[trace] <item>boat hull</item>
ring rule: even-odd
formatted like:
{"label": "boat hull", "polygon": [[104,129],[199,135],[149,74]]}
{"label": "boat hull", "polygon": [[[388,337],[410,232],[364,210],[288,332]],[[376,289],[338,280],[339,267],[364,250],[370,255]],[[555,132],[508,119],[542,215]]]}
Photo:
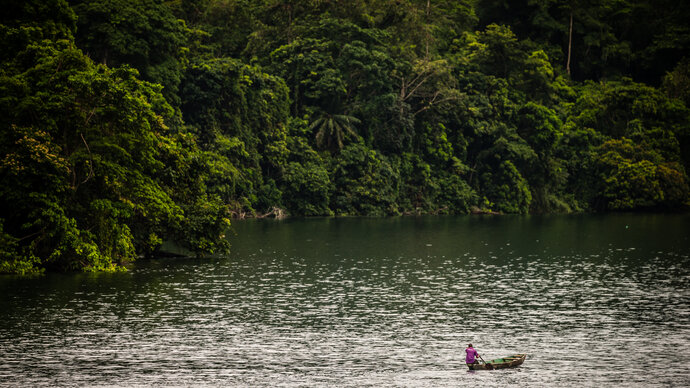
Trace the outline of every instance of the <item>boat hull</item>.
{"label": "boat hull", "polygon": [[470,370],[491,370],[498,369],[513,368],[518,366],[522,364],[526,358],[526,354],[518,354],[511,356],[502,358],[488,361],[485,363],[467,364]]}

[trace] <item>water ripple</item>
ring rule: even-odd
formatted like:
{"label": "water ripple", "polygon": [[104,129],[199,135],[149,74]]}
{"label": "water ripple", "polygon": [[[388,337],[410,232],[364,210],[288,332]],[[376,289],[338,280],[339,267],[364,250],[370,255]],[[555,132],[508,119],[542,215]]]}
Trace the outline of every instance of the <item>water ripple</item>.
{"label": "water ripple", "polygon": [[[445,244],[429,237],[417,250],[355,253],[330,242],[338,257],[329,250],[301,255],[288,247],[268,249],[248,247],[225,259],[158,261],[141,264],[127,274],[50,276],[42,284],[32,280],[5,280],[2,322],[0,328],[0,386],[313,386],[390,386],[429,387],[466,385],[497,386],[637,386],[690,384],[690,367],[684,362],[690,355],[690,259],[686,250],[607,247],[604,252],[570,248],[571,253],[532,254],[514,241],[498,259],[490,251],[428,251]],[[468,372],[464,364],[464,346],[473,341],[486,359],[522,352],[529,358],[519,369],[489,372]]]}

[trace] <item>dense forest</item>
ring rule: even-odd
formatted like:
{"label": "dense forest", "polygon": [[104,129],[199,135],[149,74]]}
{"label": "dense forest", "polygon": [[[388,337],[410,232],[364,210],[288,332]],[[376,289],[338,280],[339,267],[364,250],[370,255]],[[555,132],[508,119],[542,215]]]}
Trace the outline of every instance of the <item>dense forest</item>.
{"label": "dense forest", "polygon": [[33,273],[48,270],[116,270],[138,257],[156,254],[165,240],[200,254],[227,252],[226,236],[232,218],[289,215],[296,216],[575,212],[592,211],[685,210],[690,204],[687,172],[690,159],[690,2],[669,0],[68,0],[3,0],[0,27],[0,273]]}

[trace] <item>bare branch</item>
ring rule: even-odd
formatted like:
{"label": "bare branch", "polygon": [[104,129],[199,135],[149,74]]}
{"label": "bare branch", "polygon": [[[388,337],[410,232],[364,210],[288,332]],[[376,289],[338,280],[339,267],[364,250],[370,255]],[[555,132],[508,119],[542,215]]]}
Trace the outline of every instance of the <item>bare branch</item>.
{"label": "bare branch", "polygon": [[432,73],[428,73],[416,86],[414,86],[412,90],[407,93],[407,96],[403,98],[403,100],[407,100],[409,98],[414,95],[415,91],[421,86],[431,77]]}
{"label": "bare branch", "polygon": [[83,141],[89,154],[90,161],[89,166],[89,172],[82,184],[85,183],[91,178],[95,176],[93,170],[93,157],[89,147],[83,135],[83,134],[80,133],[81,138]]}
{"label": "bare branch", "polygon": [[416,115],[431,108],[434,104],[438,105],[448,101],[460,100],[460,96],[455,95],[451,95],[437,100],[438,97],[441,96],[441,92],[437,91],[434,95],[431,101],[430,101],[426,105],[415,112],[414,111],[413,116],[417,116]]}

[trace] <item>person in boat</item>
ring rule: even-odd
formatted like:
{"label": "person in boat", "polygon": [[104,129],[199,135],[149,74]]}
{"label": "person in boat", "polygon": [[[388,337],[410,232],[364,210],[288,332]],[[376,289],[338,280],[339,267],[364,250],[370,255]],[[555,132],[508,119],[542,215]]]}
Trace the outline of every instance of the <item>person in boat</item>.
{"label": "person in boat", "polygon": [[479,355],[476,349],[474,349],[472,344],[470,343],[466,349],[465,348],[466,356],[466,363],[469,364],[477,364],[478,362],[477,358]]}

